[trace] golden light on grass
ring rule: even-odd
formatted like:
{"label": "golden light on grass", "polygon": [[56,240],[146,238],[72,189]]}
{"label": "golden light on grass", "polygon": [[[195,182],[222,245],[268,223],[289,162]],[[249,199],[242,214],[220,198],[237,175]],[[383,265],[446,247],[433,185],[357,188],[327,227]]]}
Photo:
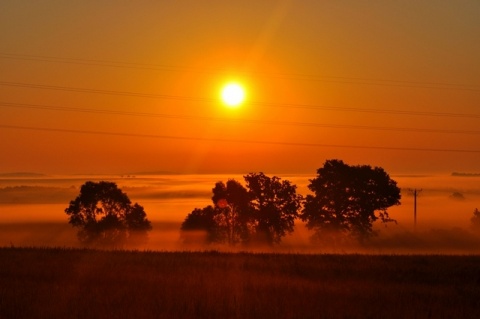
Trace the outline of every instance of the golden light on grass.
{"label": "golden light on grass", "polygon": [[239,106],[244,102],[245,98],[245,91],[243,87],[239,84],[237,83],[228,83],[222,88],[221,93],[221,99],[225,105],[231,108],[235,108]]}

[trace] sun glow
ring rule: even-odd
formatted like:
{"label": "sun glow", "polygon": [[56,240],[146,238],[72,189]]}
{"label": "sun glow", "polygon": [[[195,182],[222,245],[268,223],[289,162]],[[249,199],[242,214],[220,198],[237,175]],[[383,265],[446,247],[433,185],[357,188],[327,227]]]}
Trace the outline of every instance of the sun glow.
{"label": "sun glow", "polygon": [[242,86],[236,83],[229,83],[224,86],[221,91],[221,98],[224,104],[228,106],[233,108],[237,107],[241,105],[245,98],[245,92]]}

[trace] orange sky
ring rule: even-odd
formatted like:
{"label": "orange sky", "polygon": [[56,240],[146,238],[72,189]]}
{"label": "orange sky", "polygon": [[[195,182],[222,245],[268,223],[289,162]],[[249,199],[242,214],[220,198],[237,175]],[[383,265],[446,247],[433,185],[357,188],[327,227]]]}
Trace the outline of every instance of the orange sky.
{"label": "orange sky", "polygon": [[[368,164],[382,167],[393,173],[448,172],[480,172],[480,19],[480,3],[476,1],[384,1],[380,2],[340,1],[191,1],[129,1],[1,1],[0,9],[0,172],[30,171],[44,173],[120,173],[143,172],[208,173],[245,173],[250,171],[312,173],[328,159],[339,158],[350,164]],[[249,100],[240,108],[235,110],[225,108],[218,99],[220,87],[229,80],[244,82]]]}

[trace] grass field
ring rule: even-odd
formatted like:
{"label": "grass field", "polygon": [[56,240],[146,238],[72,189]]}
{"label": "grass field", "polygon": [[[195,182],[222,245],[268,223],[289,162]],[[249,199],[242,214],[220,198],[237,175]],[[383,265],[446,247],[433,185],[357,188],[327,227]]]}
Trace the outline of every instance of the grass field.
{"label": "grass field", "polygon": [[412,255],[341,255],[271,254],[201,252],[150,252],[33,248],[0,248],[0,318],[480,318],[480,256]]}

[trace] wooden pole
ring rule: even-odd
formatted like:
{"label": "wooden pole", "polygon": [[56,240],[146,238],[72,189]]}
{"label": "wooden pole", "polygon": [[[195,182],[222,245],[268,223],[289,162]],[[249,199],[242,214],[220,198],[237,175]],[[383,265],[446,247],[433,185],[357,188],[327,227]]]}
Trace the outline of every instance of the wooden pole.
{"label": "wooden pole", "polygon": [[415,188],[414,193],[414,231],[416,231],[417,219],[417,191]]}
{"label": "wooden pole", "polygon": [[414,200],[414,231],[416,231],[417,221],[417,197],[418,193],[422,191],[421,189],[419,190],[415,189],[413,190]]}

